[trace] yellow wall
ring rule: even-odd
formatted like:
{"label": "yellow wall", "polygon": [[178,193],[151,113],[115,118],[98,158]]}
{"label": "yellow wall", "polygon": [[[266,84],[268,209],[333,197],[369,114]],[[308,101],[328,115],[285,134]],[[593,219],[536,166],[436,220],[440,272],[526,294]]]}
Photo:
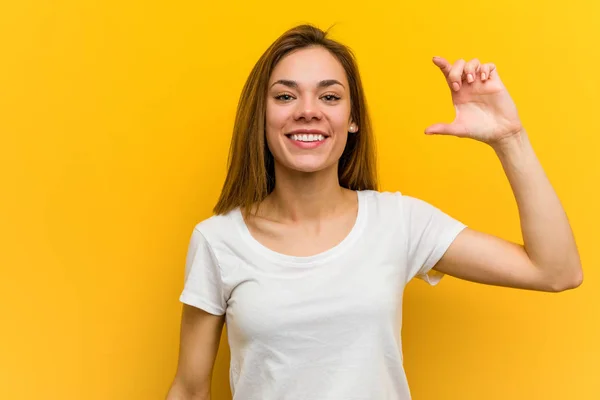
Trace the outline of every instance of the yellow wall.
{"label": "yellow wall", "polygon": [[[600,6],[596,0],[574,0],[564,3],[478,0],[464,3],[445,1],[349,1],[255,2],[157,1],[46,1],[18,0],[0,4],[0,244],[0,399],[162,399],[171,381],[176,364],[184,257],[192,227],[208,216],[221,188],[236,103],[246,76],[261,53],[279,34],[296,23],[313,22],[324,28],[337,23],[333,36],[352,46],[358,56],[376,128],[383,189],[401,191],[424,198],[472,226],[512,240],[521,239],[515,205],[499,162],[485,144],[445,137],[427,137],[421,133],[428,124],[453,118],[448,91],[439,72],[430,61],[432,55],[493,60],[517,103],[536,150],[568,212],[580,246],[586,281],[577,291],[549,294],[482,286],[449,278],[434,289],[419,281],[410,284],[406,294],[404,338],[406,369],[415,399],[600,399],[600,257],[597,228],[600,224],[598,186],[600,182],[598,117]],[[227,350],[224,340],[215,371],[214,399],[228,399]]]}

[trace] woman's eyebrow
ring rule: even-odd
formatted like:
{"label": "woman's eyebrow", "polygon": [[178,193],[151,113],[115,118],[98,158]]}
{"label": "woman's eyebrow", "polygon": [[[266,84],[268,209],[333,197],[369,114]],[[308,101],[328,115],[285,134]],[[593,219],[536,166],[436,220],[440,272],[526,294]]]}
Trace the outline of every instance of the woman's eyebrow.
{"label": "woman's eyebrow", "polygon": [[[326,79],[328,80],[323,80],[318,83],[317,87],[320,88],[328,87],[334,85],[340,85],[345,88],[343,84],[337,80],[333,79]],[[271,85],[271,87],[277,84],[281,84],[288,87],[296,89],[298,88],[298,84],[296,81],[284,79],[280,79],[275,82]]]}

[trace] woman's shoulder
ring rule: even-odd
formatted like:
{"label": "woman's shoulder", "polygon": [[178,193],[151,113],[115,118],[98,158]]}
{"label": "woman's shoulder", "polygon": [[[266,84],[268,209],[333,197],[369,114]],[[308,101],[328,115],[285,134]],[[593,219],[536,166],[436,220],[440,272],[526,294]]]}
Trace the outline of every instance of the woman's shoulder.
{"label": "woman's shoulder", "polygon": [[379,203],[386,204],[396,205],[400,203],[427,203],[426,201],[414,195],[408,194],[402,191],[396,190],[395,191],[391,190],[384,191],[380,190],[360,190],[363,196],[371,200]]}
{"label": "woman's shoulder", "polygon": [[373,203],[382,206],[395,206],[401,201],[404,196],[400,191],[391,191],[369,190],[360,190],[358,194],[364,197],[369,203]]}
{"label": "woman's shoulder", "polygon": [[385,218],[386,215],[403,213],[405,215],[409,215],[416,212],[429,211],[434,207],[431,203],[421,198],[414,195],[405,193],[399,190],[393,191],[365,190],[360,191],[365,199],[369,209],[374,209],[378,211],[381,218]]}
{"label": "woman's shoulder", "polygon": [[382,221],[388,219],[392,219],[399,215],[402,206],[401,203],[403,196],[401,192],[397,191],[364,190],[360,190],[358,195],[362,197],[362,203],[365,207],[369,216],[369,220],[377,219]]}
{"label": "woman's shoulder", "polygon": [[224,214],[213,214],[210,216],[197,222],[194,227],[194,231],[200,233],[208,242],[214,242],[224,240],[233,236],[234,231],[236,229],[236,217],[239,212],[239,208],[236,208]]}

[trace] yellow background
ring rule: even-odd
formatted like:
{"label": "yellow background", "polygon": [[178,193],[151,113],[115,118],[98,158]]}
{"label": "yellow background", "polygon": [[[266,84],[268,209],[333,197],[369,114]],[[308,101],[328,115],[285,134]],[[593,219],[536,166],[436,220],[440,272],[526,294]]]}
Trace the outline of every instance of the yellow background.
{"label": "yellow background", "polygon": [[[487,146],[473,141],[423,135],[423,129],[431,123],[451,120],[454,115],[445,81],[430,60],[433,55],[493,61],[516,102],[535,149],[566,208],[575,231],[585,270],[585,284],[575,291],[551,294],[484,286],[447,278],[435,289],[415,280],[405,294],[404,345],[406,368],[414,399],[600,399],[600,299],[598,230],[600,215],[597,191],[600,178],[598,117],[600,9],[598,1],[575,0],[553,4],[545,1],[373,1],[233,2],[179,1],[43,1],[19,0],[0,4],[0,240],[0,399],[163,399],[175,372],[185,252],[194,224],[209,216],[221,188],[237,99],[249,71],[266,47],[288,27],[308,21],[324,28],[337,23],[332,35],[356,50],[371,109],[379,148],[382,188],[422,197],[473,227],[513,240],[521,240],[515,202],[498,160]],[[229,399],[228,352],[224,336],[215,369],[213,394],[215,400]]]}

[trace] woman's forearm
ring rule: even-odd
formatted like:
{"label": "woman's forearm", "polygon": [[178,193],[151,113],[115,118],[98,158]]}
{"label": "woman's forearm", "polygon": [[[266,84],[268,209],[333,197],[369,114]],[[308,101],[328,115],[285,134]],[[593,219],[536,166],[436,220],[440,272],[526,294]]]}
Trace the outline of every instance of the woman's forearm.
{"label": "woman's forearm", "polygon": [[582,282],[583,276],[579,254],[571,227],[566,214],[556,193],[546,175],[533,149],[526,131],[522,129],[520,133],[492,146],[499,158],[514,194],[518,207],[525,250],[533,263],[547,273],[549,278],[559,286],[573,287],[578,286]]}

